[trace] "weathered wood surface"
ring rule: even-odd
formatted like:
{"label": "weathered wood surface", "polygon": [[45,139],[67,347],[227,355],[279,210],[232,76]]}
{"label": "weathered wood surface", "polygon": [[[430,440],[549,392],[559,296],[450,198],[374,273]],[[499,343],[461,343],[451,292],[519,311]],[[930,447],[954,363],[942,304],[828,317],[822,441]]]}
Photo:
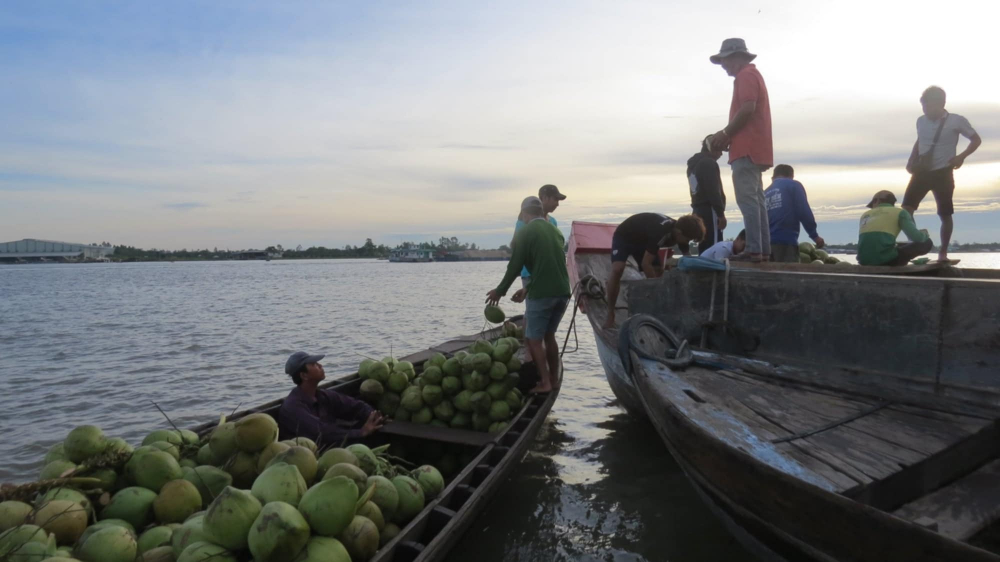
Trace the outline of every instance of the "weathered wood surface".
{"label": "weathered wood surface", "polygon": [[[1000,556],[949,538],[838,493],[842,488],[831,475],[808,462],[837,458],[853,467],[864,467],[853,474],[877,482],[870,474],[888,470],[890,463],[924,454],[888,439],[871,440],[869,435],[846,424],[825,432],[837,438],[813,444],[814,437],[773,445],[768,439],[792,433],[784,426],[770,422],[746,405],[752,404],[762,411],[774,405],[761,399],[761,391],[734,407],[734,397],[749,389],[745,384],[724,396],[706,391],[707,386],[696,387],[707,369],[690,369],[676,373],[665,369],[660,363],[634,357],[639,368],[635,376],[648,414],[665,442],[696,485],[718,501],[731,517],[788,559],[882,562],[925,562],[951,560],[998,562]],[[841,401],[831,400],[828,393],[817,393],[818,413],[813,416],[818,423],[865,403],[848,396]],[[805,397],[800,394],[788,401],[790,413],[783,422],[803,426],[808,420],[802,408]],[[898,414],[913,415],[887,407],[869,416],[883,415],[896,424]],[[785,447],[816,453],[794,457]],[[853,473],[845,469],[839,473],[846,477]],[[897,474],[907,470],[897,465]]]}
{"label": "weathered wood surface", "polygon": [[1000,460],[995,460],[952,484],[931,493],[896,510],[893,514],[898,517],[915,522],[923,518],[932,520],[938,533],[957,540],[968,539],[991,523],[1000,518]]}

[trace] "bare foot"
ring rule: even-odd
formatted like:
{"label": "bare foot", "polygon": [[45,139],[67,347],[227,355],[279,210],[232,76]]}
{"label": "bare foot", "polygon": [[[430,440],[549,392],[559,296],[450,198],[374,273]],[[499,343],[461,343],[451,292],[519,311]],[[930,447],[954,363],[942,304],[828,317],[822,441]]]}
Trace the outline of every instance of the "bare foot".
{"label": "bare foot", "polygon": [[541,394],[548,393],[552,391],[552,387],[549,385],[544,385],[540,384],[530,390],[528,394]]}
{"label": "bare foot", "polygon": [[939,253],[938,257],[938,261],[943,262],[948,262],[949,260],[946,253]]}

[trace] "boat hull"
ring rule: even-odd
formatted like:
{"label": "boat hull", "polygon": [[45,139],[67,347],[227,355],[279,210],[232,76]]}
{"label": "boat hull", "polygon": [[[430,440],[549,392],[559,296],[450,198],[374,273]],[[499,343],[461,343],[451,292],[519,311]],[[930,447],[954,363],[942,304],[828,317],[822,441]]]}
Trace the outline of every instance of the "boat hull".
{"label": "boat hull", "polygon": [[615,342],[609,341],[599,329],[595,327],[595,339],[599,357],[605,372],[607,380],[612,391],[620,403],[631,416],[639,418],[645,418],[646,414],[637,388],[632,380],[625,371]]}

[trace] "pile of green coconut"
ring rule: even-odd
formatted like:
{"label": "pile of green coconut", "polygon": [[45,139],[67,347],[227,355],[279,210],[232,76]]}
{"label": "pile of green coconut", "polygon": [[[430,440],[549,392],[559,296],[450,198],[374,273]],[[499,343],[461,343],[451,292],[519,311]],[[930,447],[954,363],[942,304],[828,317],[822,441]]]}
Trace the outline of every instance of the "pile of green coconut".
{"label": "pile of green coconut", "polygon": [[842,261],[835,257],[831,256],[825,251],[821,249],[817,249],[814,244],[807,242],[801,242],[799,245],[799,251],[800,263],[806,264],[823,265],[843,265],[848,266],[853,264]]}
{"label": "pile of green coconut", "polygon": [[436,353],[424,363],[419,375],[412,363],[387,357],[381,360],[364,359],[359,366],[358,373],[361,379],[360,396],[395,421],[498,433],[507,428],[509,420],[525,405],[525,398],[519,389],[521,361],[517,356],[520,345],[517,335],[519,329],[513,323],[505,323],[502,332],[503,336],[492,342],[484,339],[477,340],[468,350],[458,351],[450,359],[441,353]]}
{"label": "pile of green coconut", "polygon": [[205,440],[187,430],[158,430],[150,433],[135,450],[121,438],[106,438],[100,428],[89,425],[78,427],[47,453],[39,482],[0,489],[0,552],[3,562],[190,562],[210,560],[214,562],[360,562],[368,560],[444,489],[444,478],[433,465],[415,467],[388,453],[388,445],[372,449],[362,444],[318,451],[315,443],[304,438],[278,442],[278,426],[271,416],[257,412],[228,423],[224,418]]}

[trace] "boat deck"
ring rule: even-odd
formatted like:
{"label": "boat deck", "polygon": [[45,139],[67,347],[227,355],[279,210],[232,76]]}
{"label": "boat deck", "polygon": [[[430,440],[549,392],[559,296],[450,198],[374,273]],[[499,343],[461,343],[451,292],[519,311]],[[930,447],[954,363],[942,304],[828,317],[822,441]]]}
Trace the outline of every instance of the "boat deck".
{"label": "boat deck", "polygon": [[1000,461],[995,461],[998,451],[997,412],[936,402],[920,404],[919,399],[895,401],[789,382],[735,368],[719,369],[695,366],[682,371],[669,371],[657,362],[644,361],[658,375],[653,382],[690,420],[720,440],[742,449],[762,461],[808,483],[855,500],[960,541],[967,539],[1000,518]]}

